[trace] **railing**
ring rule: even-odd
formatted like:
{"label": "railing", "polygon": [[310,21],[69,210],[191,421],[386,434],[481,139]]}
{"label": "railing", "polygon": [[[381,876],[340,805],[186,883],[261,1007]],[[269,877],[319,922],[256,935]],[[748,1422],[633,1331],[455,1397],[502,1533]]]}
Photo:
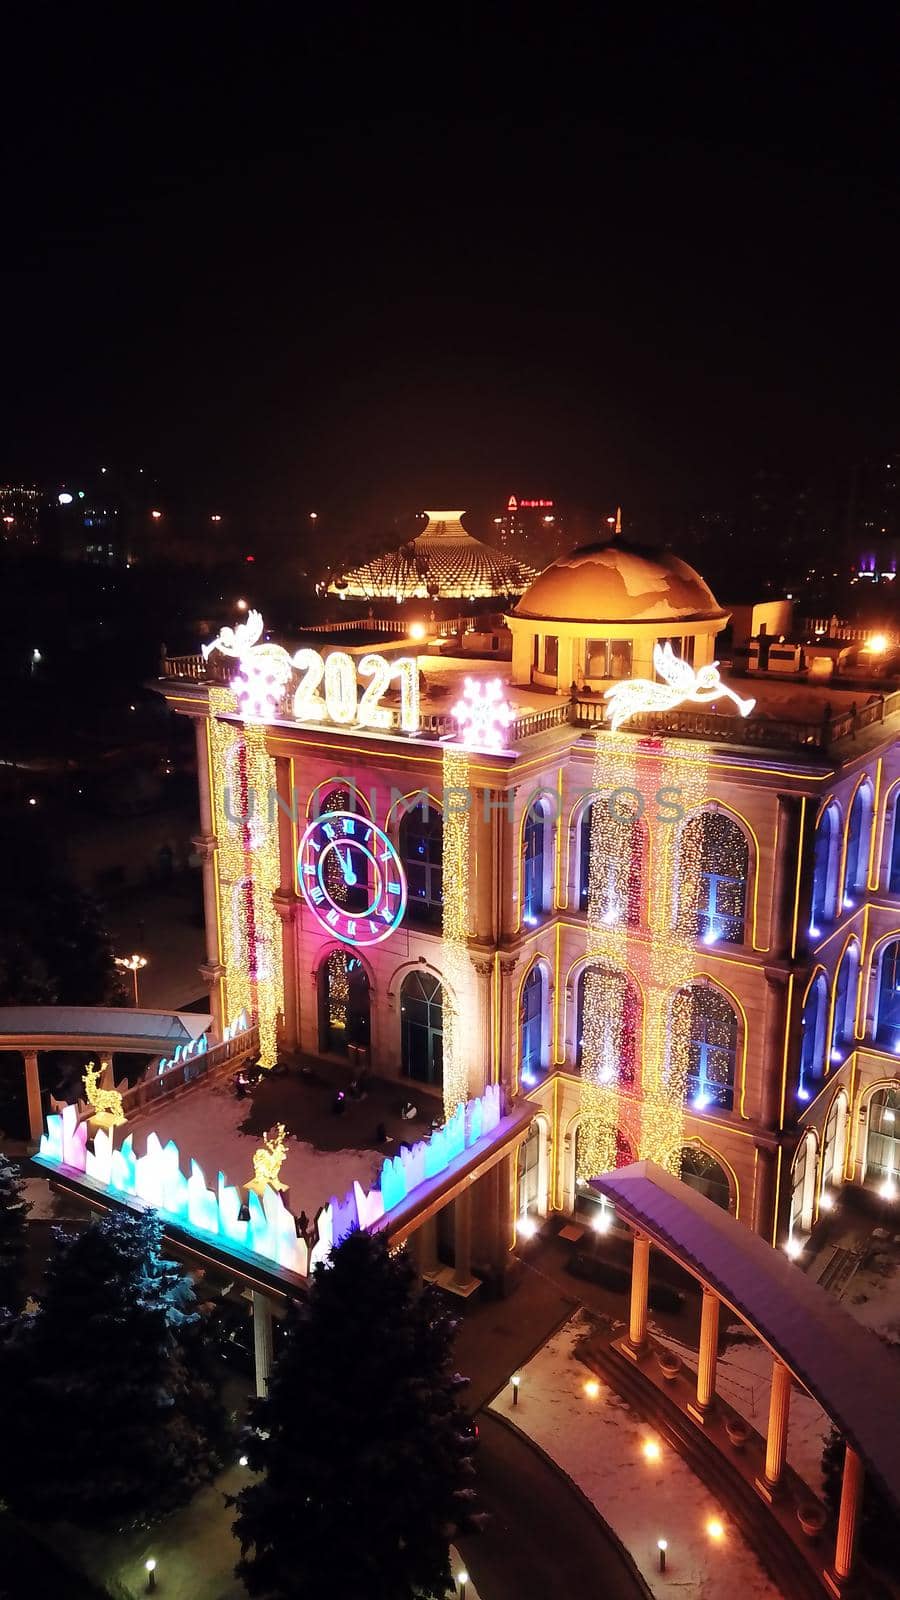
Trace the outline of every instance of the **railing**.
{"label": "railing", "polygon": [[122,1093],[123,1112],[127,1115],[132,1115],[150,1105],[168,1097],[191,1085],[216,1075],[222,1070],[257,1052],[259,1047],[259,1029],[254,1026],[212,1047],[204,1053],[186,1057],[162,1073],[158,1073],[152,1064],[143,1078]]}
{"label": "railing", "polygon": [[849,624],[833,618],[804,618],[799,621],[799,631],[805,635],[816,637],[821,641],[866,642],[876,633],[882,636],[892,645],[897,645],[898,637],[896,632],[882,628]]}
{"label": "railing", "polygon": [[549,729],[568,724],[570,720],[570,707],[568,703],[560,703],[546,709],[526,712],[514,719],[509,728],[509,743],[514,746],[518,741]]}
{"label": "railing", "polygon": [[[707,739],[714,742],[779,749],[826,750],[842,740],[855,737],[863,729],[900,710],[900,692],[894,692],[858,709],[854,706],[818,722],[802,722],[768,718],[758,713],[744,720],[699,709],[679,708],[664,712],[641,713],[629,718],[627,731],[658,735],[668,733],[683,737]],[[578,700],[571,705],[571,719],[576,726],[598,727],[606,724],[606,709],[602,700]]]}

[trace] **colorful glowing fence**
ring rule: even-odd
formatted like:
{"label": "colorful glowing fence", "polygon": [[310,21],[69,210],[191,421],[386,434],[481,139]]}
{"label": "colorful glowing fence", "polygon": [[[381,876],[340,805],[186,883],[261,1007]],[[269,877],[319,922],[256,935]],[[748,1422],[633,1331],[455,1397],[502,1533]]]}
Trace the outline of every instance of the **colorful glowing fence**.
{"label": "colorful glowing fence", "polygon": [[297,1221],[277,1192],[266,1186],[261,1196],[249,1188],[243,1193],[218,1172],[215,1189],[209,1187],[202,1168],[191,1158],[189,1177],[182,1172],[179,1148],[172,1139],[163,1145],[155,1133],[148,1134],[144,1156],[136,1156],[131,1134],[116,1149],[111,1134],[101,1128],[94,1132],[92,1150],[88,1148],[88,1123],[80,1121],[74,1105],[48,1118],[48,1131],[42,1138],[37,1160],[46,1167],[81,1174],[114,1198],[137,1201],[158,1211],[165,1222],[217,1243],[220,1249],[253,1254],[264,1262],[306,1277],[352,1229],[371,1226],[408,1198],[417,1188],[446,1171],[453,1161],[495,1130],[501,1118],[501,1087],[491,1085],[482,1097],[468,1102],[428,1139],[404,1148],[384,1161],[377,1185],[366,1191],[357,1181],[343,1200],[334,1197],[317,1214],[315,1241],[311,1248],[298,1236]]}

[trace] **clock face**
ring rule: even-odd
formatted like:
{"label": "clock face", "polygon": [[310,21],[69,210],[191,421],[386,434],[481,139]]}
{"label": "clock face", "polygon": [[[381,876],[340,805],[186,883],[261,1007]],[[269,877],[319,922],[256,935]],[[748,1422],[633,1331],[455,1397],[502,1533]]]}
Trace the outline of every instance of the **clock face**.
{"label": "clock face", "polygon": [[399,857],[387,835],[365,817],[343,810],[322,815],[307,826],[298,850],[298,878],[304,898],[322,927],[336,938],[350,945],[370,945],[385,939],[399,925],[407,904],[407,880]]}

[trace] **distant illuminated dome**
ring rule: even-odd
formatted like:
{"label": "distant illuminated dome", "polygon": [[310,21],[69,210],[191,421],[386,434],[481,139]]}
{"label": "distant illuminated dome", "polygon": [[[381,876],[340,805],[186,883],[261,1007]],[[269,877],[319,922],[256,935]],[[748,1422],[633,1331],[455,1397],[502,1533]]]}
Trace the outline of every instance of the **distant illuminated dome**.
{"label": "distant illuminated dome", "polygon": [[330,592],[361,599],[462,598],[471,599],[522,593],[536,575],[534,568],[508,557],[469,534],[461,524],[462,511],[426,511],[428,522],[420,534],[397,550],[360,566],[330,585]]}
{"label": "distant illuminated dome", "polygon": [[589,624],[717,620],[727,616],[702,578],[687,563],[669,553],[619,537],[583,546],[556,561],[542,572],[522,596],[512,613],[513,617]]}

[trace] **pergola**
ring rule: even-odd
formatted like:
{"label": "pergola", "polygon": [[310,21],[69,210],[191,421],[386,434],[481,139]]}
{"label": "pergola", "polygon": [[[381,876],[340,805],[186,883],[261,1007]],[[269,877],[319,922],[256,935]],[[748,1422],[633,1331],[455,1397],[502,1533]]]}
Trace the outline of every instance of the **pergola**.
{"label": "pergola", "polygon": [[131,1008],[70,1006],[35,1006],[27,1007],[0,1007],[0,1051],[15,1051],[24,1055],[30,1139],[38,1141],[43,1131],[38,1059],[40,1050],[76,1050],[103,1055],[120,1052],[172,1057],[177,1046],[186,1046],[208,1030],[212,1021],[211,1014],[166,1012]]}
{"label": "pergola", "polygon": [[703,1287],[695,1416],[701,1422],[715,1397],[719,1312],[722,1302],[747,1323],[772,1353],[773,1367],[764,1474],[755,1487],[770,1502],[779,1487],[786,1461],[792,1379],[817,1400],[844,1437],[845,1448],[841,1496],[833,1569],[823,1575],[832,1593],[839,1595],[853,1568],[865,1472],[869,1472],[900,1510],[900,1435],[891,1420],[898,1384],[897,1359],[797,1265],[721,1208],[647,1160],[592,1179],[592,1187],[614,1204],[618,1217],[634,1229],[629,1335],[620,1347],[637,1361],[646,1349],[650,1246],[654,1244],[688,1271]]}

